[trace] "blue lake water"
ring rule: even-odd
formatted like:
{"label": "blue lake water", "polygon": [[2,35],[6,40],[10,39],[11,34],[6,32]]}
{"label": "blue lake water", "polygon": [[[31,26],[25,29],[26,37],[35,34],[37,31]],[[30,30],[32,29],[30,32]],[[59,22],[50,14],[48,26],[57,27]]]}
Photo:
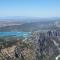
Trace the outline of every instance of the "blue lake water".
{"label": "blue lake water", "polygon": [[32,33],[30,32],[0,32],[0,36],[21,36],[26,37],[30,35]]}

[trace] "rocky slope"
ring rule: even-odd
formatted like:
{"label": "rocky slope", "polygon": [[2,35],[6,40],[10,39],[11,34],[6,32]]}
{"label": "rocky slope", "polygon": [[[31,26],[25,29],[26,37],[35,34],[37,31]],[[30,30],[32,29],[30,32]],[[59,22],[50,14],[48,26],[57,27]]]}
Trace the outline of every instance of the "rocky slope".
{"label": "rocky slope", "polygon": [[27,41],[27,43],[19,41],[15,43],[17,44],[6,48],[1,49],[0,54],[0,60],[35,60],[35,52],[33,50],[30,43],[29,45]]}
{"label": "rocky slope", "polygon": [[60,30],[51,30],[45,31],[46,30],[42,31],[38,31],[33,33],[32,36],[28,38],[24,41],[25,40],[21,41],[17,41],[16,44],[10,47],[5,48],[1,49],[0,54],[0,60],[56,60],[60,55]]}
{"label": "rocky slope", "polygon": [[33,36],[34,42],[33,43],[35,48],[36,56],[37,59],[35,60],[56,60],[56,55],[57,57],[60,53],[60,31],[54,30],[49,31],[37,32],[34,33],[34,38]]}

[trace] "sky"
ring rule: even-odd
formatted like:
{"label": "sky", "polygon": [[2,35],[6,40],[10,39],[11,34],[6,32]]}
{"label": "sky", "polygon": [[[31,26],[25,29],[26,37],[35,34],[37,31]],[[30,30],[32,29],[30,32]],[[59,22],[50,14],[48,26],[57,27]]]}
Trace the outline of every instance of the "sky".
{"label": "sky", "polygon": [[47,18],[52,17],[60,17],[60,0],[0,0],[0,17],[4,17],[13,16],[20,16],[33,17],[40,17],[42,18],[49,17]]}

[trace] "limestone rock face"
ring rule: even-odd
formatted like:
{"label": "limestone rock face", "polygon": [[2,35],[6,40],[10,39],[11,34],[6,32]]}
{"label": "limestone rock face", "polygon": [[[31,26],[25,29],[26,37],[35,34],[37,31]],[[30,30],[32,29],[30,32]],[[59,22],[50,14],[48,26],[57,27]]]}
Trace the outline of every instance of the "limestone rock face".
{"label": "limestone rock face", "polygon": [[54,30],[52,31],[47,31],[39,32],[35,32],[33,35],[34,42],[33,42],[35,49],[36,55],[36,59],[39,60],[55,60],[56,59],[56,55],[57,57],[60,53],[60,31]]}

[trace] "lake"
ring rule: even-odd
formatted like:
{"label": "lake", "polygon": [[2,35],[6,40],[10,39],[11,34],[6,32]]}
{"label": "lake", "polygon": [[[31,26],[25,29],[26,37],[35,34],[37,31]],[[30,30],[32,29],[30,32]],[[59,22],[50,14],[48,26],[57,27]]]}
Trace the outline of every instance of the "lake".
{"label": "lake", "polygon": [[0,32],[0,36],[21,36],[26,37],[30,35],[32,33],[30,32]]}

